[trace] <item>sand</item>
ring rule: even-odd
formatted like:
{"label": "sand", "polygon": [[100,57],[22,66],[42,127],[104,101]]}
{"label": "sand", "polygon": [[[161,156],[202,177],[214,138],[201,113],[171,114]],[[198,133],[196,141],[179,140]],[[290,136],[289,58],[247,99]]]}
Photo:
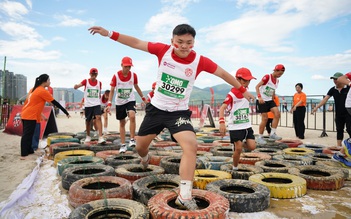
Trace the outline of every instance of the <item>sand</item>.
{"label": "sand", "polygon": [[[57,214],[64,218],[62,215],[67,215],[71,209],[68,205],[66,198],[67,192],[62,190],[58,185],[60,180],[56,175],[51,161],[44,160],[40,165],[36,163],[36,156],[29,160],[20,160],[20,136],[6,134],[1,130],[0,135],[1,143],[0,147],[2,152],[0,159],[0,180],[1,184],[0,189],[0,208],[7,202],[10,195],[33,170],[36,167],[41,166],[38,176],[35,180],[33,187],[41,188],[48,187],[46,190],[39,190],[43,193],[50,193],[48,200],[43,203],[32,206],[27,206],[18,202],[20,204],[16,208],[24,218],[36,218],[35,209],[38,208],[41,212],[46,211],[50,212],[49,207],[44,205],[51,202],[56,203],[61,203],[61,212]],[[242,214],[230,213],[230,218],[298,218],[348,218],[351,214],[351,185],[350,181],[346,181],[345,186],[341,189],[337,191],[318,191],[308,190],[308,194],[303,197],[295,199],[271,199],[271,204],[270,208],[263,212]],[[85,130],[84,119],[80,117],[79,113],[70,112],[72,117],[68,119],[63,115],[58,115],[56,121],[59,132],[70,132],[77,133]],[[306,130],[305,139],[302,141],[309,144],[314,143],[333,147],[336,143],[336,132],[328,132],[328,137],[320,137],[322,131],[318,130]],[[279,127],[277,133],[285,139],[297,139],[294,135],[294,129]],[[118,124],[114,115],[109,117],[109,131],[118,131]],[[143,117],[142,113],[138,113],[137,120],[137,129],[139,126]],[[35,191],[29,188],[28,194],[32,196],[38,196]],[[46,194],[43,194],[31,200],[42,199]],[[193,123],[196,128],[199,121],[194,119]],[[254,131],[258,134],[258,126],[254,125]],[[57,210],[57,206],[50,207]],[[55,218],[50,216],[52,213],[47,218]],[[44,141],[41,146],[45,145]]]}

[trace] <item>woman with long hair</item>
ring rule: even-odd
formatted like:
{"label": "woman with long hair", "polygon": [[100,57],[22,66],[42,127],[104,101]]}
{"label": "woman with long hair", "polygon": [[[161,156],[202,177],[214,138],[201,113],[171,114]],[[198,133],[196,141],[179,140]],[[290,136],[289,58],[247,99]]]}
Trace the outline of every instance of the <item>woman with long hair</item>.
{"label": "woman with long hair", "polygon": [[66,109],[59,103],[55,100],[48,90],[44,89],[50,85],[50,80],[49,75],[43,74],[36,78],[34,86],[31,91],[28,95],[27,99],[22,109],[21,116],[23,128],[23,132],[21,140],[21,159],[24,160],[30,158],[27,156],[34,153],[32,146],[32,140],[34,133],[37,122],[38,124],[41,120],[41,114],[46,102],[49,102],[56,106],[64,112],[69,119],[70,116]]}

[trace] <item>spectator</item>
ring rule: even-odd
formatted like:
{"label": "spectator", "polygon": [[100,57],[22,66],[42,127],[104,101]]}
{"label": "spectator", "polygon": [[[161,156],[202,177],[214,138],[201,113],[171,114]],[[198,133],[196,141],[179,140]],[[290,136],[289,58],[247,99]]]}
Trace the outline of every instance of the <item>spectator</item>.
{"label": "spectator", "polygon": [[293,103],[292,107],[290,111],[291,112],[293,113],[293,122],[295,131],[295,135],[300,139],[304,139],[305,137],[305,125],[304,121],[306,112],[306,94],[302,91],[303,87],[302,83],[297,83],[295,86],[296,92],[293,97]]}

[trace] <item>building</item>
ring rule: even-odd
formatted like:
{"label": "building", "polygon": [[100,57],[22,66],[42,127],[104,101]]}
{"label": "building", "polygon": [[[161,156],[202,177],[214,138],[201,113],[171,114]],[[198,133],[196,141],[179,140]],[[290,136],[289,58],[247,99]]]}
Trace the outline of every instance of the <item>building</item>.
{"label": "building", "polygon": [[11,103],[16,103],[16,101],[27,95],[27,77],[21,74],[14,74],[14,73],[7,70],[3,71],[4,70],[0,70],[0,96],[5,98],[6,99]]}
{"label": "building", "polygon": [[74,102],[74,93],[70,90],[72,89],[64,88],[53,88],[53,95],[55,100],[60,101],[65,101],[66,103],[70,102]]}

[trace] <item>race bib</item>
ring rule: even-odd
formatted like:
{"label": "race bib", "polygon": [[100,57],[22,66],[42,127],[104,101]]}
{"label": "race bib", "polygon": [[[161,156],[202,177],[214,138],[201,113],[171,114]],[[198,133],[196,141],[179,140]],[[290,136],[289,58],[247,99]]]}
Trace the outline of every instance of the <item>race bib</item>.
{"label": "race bib", "polygon": [[117,88],[118,98],[123,99],[127,99],[129,98],[132,91],[132,88],[119,88],[118,90]]}
{"label": "race bib", "polygon": [[182,99],[186,96],[185,95],[189,82],[188,80],[183,79],[175,77],[163,72],[161,78],[162,83],[161,86],[158,87],[158,92],[159,92],[165,95],[173,98]]}
{"label": "race bib", "polygon": [[233,124],[239,124],[248,123],[249,121],[249,108],[242,108],[244,109],[239,109],[233,112],[235,113],[233,113],[234,117]]}
{"label": "race bib", "polygon": [[87,97],[90,98],[99,98],[99,90],[97,89],[88,88],[87,91]]}
{"label": "race bib", "polygon": [[264,92],[263,92],[266,96],[271,97],[273,96],[275,89],[268,86],[266,86]]}

